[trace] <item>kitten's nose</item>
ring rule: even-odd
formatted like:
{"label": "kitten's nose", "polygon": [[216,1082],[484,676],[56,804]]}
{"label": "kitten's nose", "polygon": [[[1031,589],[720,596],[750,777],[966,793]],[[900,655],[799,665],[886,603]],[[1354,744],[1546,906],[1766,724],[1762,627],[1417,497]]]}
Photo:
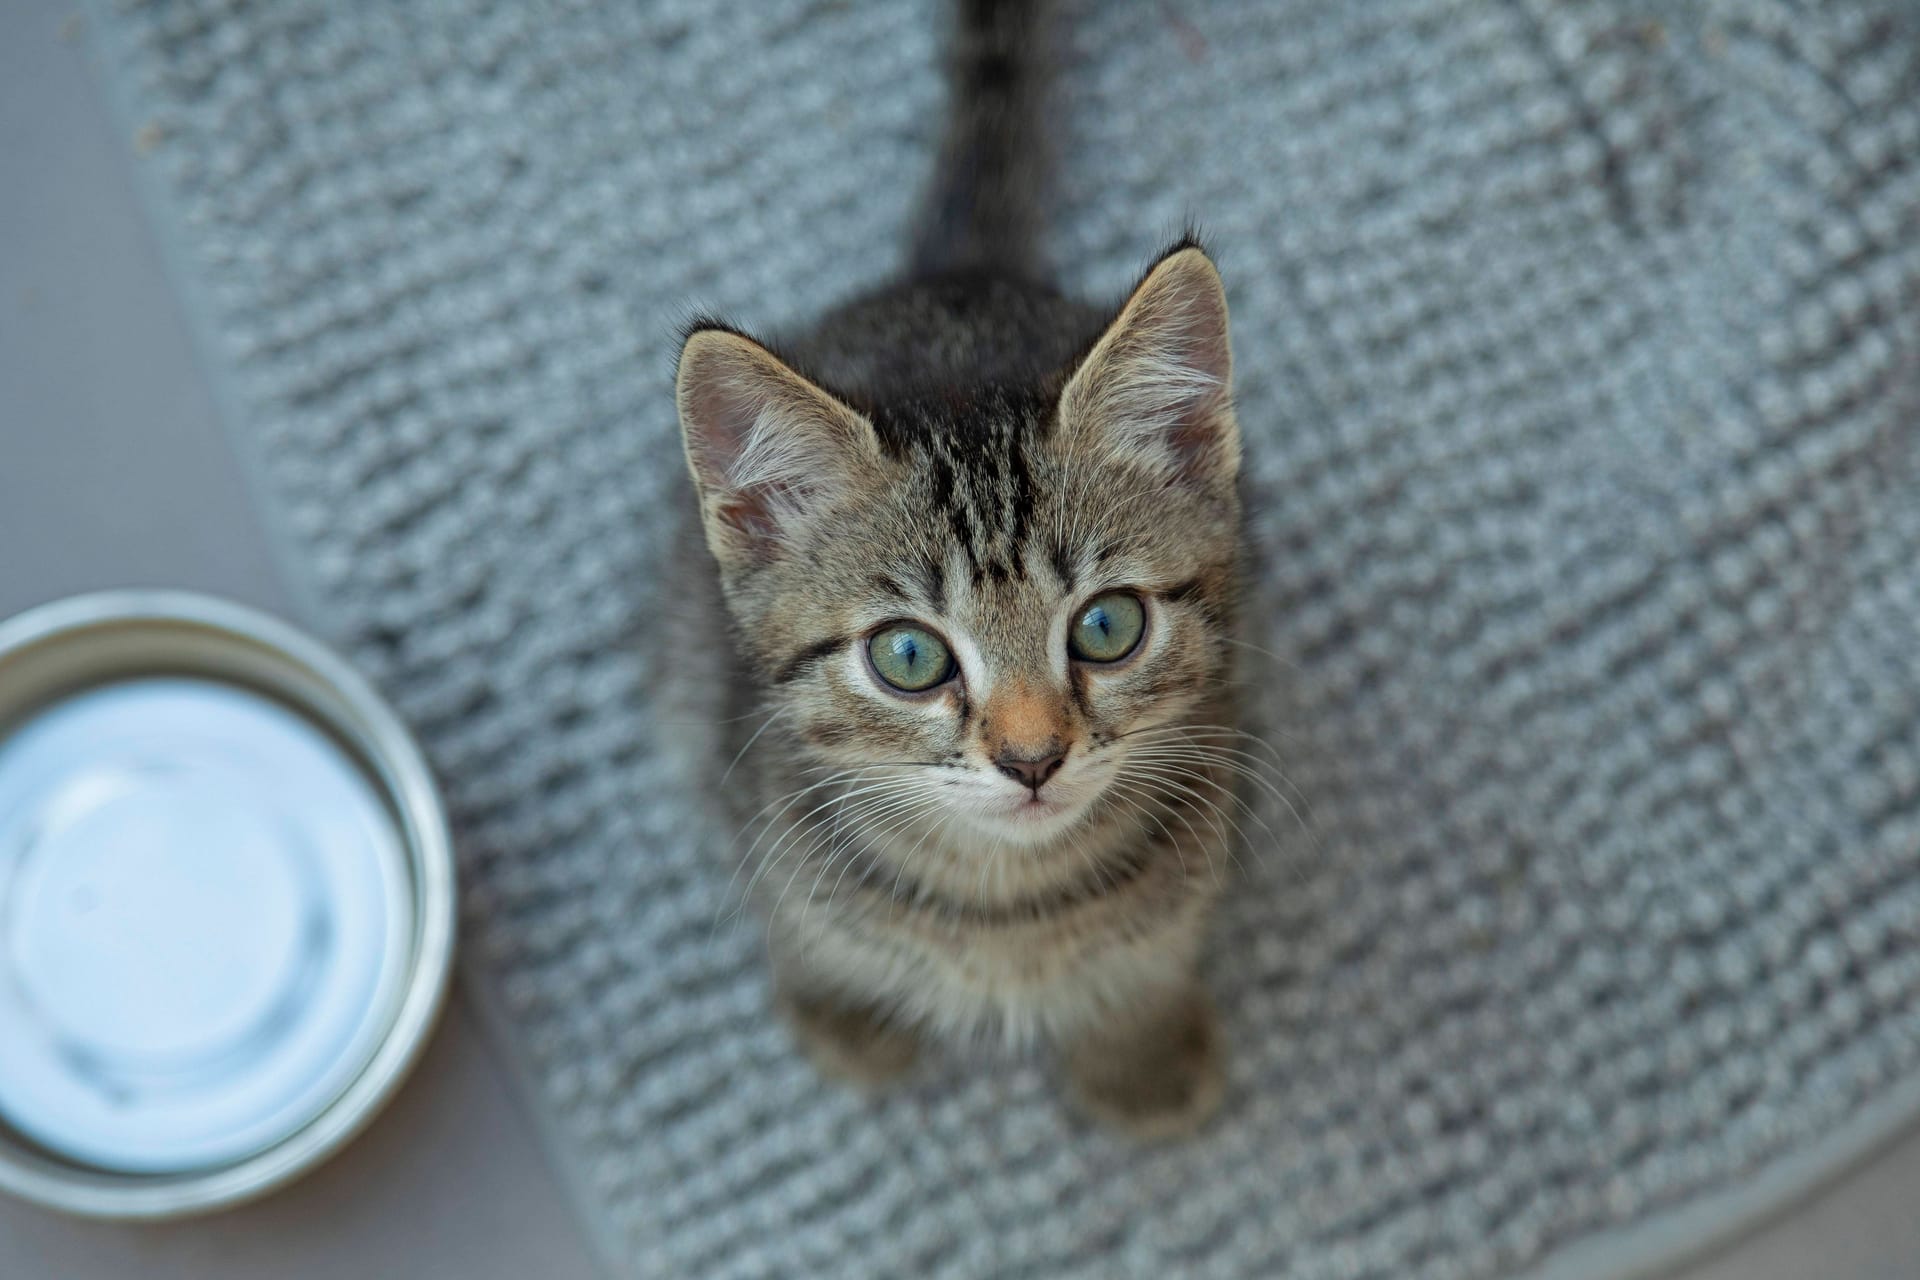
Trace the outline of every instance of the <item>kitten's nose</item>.
{"label": "kitten's nose", "polygon": [[994,763],[1003,775],[1031,789],[1037,796],[1041,786],[1057,772],[1064,760],[1065,751],[1058,751],[1038,758],[1024,758],[1008,753],[1000,755]]}

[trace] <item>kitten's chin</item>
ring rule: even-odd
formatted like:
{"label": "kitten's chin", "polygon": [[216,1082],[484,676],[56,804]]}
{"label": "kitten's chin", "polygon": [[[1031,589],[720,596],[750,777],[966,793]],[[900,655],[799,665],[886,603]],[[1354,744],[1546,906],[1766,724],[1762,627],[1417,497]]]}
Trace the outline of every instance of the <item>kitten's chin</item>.
{"label": "kitten's chin", "polygon": [[973,823],[983,834],[1017,845],[1032,845],[1048,842],[1069,832],[1085,818],[1090,805],[1082,801],[1043,797],[1024,799],[995,810],[970,815]]}

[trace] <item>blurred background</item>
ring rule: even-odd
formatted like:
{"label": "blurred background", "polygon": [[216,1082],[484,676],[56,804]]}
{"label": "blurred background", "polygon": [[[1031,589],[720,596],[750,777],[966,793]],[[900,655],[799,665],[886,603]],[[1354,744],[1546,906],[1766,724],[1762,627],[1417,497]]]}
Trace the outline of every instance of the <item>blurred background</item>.
{"label": "blurred background", "polygon": [[[383,681],[412,682],[411,717],[448,737],[470,690],[419,686],[440,654],[407,650],[408,608],[385,614],[379,593],[421,566],[345,563],[378,552],[382,517],[356,527],[357,544],[315,534],[331,515],[288,499],[330,462],[300,445],[363,415],[390,428],[355,461],[374,490],[388,474],[451,466],[468,493],[423,518],[479,525],[494,504],[579,502],[610,530],[627,527],[620,474],[660,455],[594,433],[657,392],[673,322],[634,281],[664,271],[681,299],[716,296],[767,321],[786,321],[886,268],[860,252],[897,209],[837,222],[846,194],[780,206],[780,176],[844,156],[801,136],[772,161],[765,112],[692,170],[751,174],[632,211],[644,234],[621,218],[627,147],[671,148],[678,129],[713,130],[756,77],[804,85],[814,65],[756,26],[758,62],[706,100],[683,66],[714,66],[707,7],[627,5],[658,61],[608,71],[591,39],[561,40],[516,63],[516,31],[545,9],[490,6],[500,29],[457,49],[431,46],[448,24],[366,15],[365,50],[308,6],[279,27],[217,6],[128,6],[109,33],[92,14],[52,0],[16,0],[0,8],[0,615],[92,587],[149,584],[209,590],[292,617],[343,643]],[[596,1089],[646,1094],[644,1079],[571,1081],[554,1063],[577,1026],[542,1044],[546,995],[505,986],[482,1013],[463,991],[417,1075],[368,1134],[311,1177],[255,1207],[161,1228],[86,1224],[0,1199],[0,1276],[99,1277],[589,1276],[636,1246],[601,1205],[631,1190],[620,1173],[563,1155],[582,1142],[552,1117]],[[1790,1173],[1756,1160],[1730,1187],[1768,1220],[1674,1196],[1662,1218],[1645,1256],[1670,1257],[1712,1239],[1710,1253],[1659,1270],[1686,1280],[1871,1280],[1912,1275],[1920,1252],[1920,1141],[1866,1106],[1847,1115],[1845,1141]],[[482,964],[539,972],[488,932],[516,895],[559,891],[513,879],[513,840],[568,840],[567,826],[524,831],[455,784],[477,882],[467,922]],[[873,161],[883,185],[910,195],[913,159],[930,135],[931,77],[886,96],[847,88],[794,91],[816,120],[871,112],[890,149]],[[582,647],[614,643],[632,619],[594,614],[594,588],[626,571],[645,539],[584,536],[523,572],[561,582],[555,601],[588,617]],[[1192,211],[1172,188],[1076,224],[1091,276],[1110,291],[1166,224]],[[359,334],[381,349],[447,351],[440,384],[414,388],[373,375],[338,402],[339,346]],[[1633,220],[1681,218],[1666,197],[1690,190],[1684,174],[1595,163]],[[1566,1276],[1611,1276],[1605,1216],[1587,1213],[1579,1235],[1523,1257]],[[1541,35],[1584,100],[1633,99],[1604,73],[1619,43],[1560,48],[1549,20]],[[1141,4],[1164,47],[1203,63],[1222,11]],[[1247,215],[1201,208],[1222,221],[1225,273],[1265,306]],[[1417,70],[1446,32],[1483,25],[1487,6],[1438,6],[1397,51]],[[871,36],[931,65],[941,11],[918,4]],[[561,709],[623,694],[625,675],[584,663],[552,698]],[[324,154],[359,129],[377,168],[328,188]],[[832,264],[810,273],[762,269],[755,254],[799,239]],[[439,129],[427,106],[474,115],[428,144],[413,184],[403,141]],[[481,629],[512,630],[529,598],[508,581],[501,606],[472,607]],[[387,98],[378,68],[416,54],[435,75]],[[256,216],[310,257],[273,263],[244,229]],[[435,461],[431,422],[463,421],[478,443]],[[250,76],[288,84],[259,121],[235,120],[251,99]],[[743,238],[703,237],[668,267],[678,229],[720,227],[739,218]],[[443,615],[480,588],[458,580],[419,586]],[[607,95],[630,74],[667,81],[660,100]],[[1318,293],[1393,291],[1362,268]],[[337,68],[348,107],[307,82],[316,66]],[[863,21],[830,4],[765,21]],[[1297,370],[1321,396],[1341,385],[1302,354]],[[1303,113],[1336,119],[1354,108],[1330,89]],[[580,148],[564,166],[543,150],[546,130]],[[483,1017],[516,1026],[532,1046],[479,1032]],[[519,431],[531,441],[509,464],[487,450]],[[458,245],[468,220],[493,226],[504,239]],[[399,249],[327,256],[356,236]],[[305,276],[341,281],[336,289],[246,281]],[[1163,186],[1151,165],[1123,177],[1135,192]],[[393,271],[424,273],[423,291],[391,290]],[[1334,45],[1354,34],[1323,22],[1301,25]],[[297,158],[274,175],[250,167],[263,154]],[[492,175],[451,197],[448,173]],[[706,63],[675,61],[688,28]],[[504,277],[505,301],[461,282]],[[703,1159],[697,1146],[675,1153],[690,1180]],[[560,936],[592,926],[579,915],[548,923]],[[553,31],[592,34],[557,8]],[[576,333],[611,331],[604,347],[569,342]],[[511,261],[460,258],[517,244]],[[289,71],[312,40],[332,51]],[[1272,128],[1257,112],[1220,130]],[[580,562],[609,541],[614,567]],[[1312,144],[1283,144],[1311,173]],[[425,228],[447,218],[444,256]],[[1860,146],[1920,146],[1892,125],[1892,140]],[[591,473],[613,492],[568,488]],[[592,788],[561,769],[550,786]],[[287,546],[306,546],[311,562],[288,564]],[[1081,67],[1093,94],[1112,77]],[[1873,31],[1839,22],[1835,42]],[[1304,254],[1313,232],[1280,237]],[[648,840],[644,823],[610,839]],[[390,303],[396,319],[359,321]],[[261,404],[279,425],[255,430]],[[1055,1207],[1061,1224],[1088,1205]]]}
{"label": "blurred background", "polygon": [[[294,593],[274,565],[261,522],[215,411],[210,385],[145,215],[136,198],[138,145],[113,119],[80,11],[72,5],[26,0],[0,7],[0,388],[0,617],[77,592],[125,586],[178,587],[212,593],[294,617]],[[504,1072],[481,1040],[465,1002],[456,996],[418,1073],[373,1128],[318,1172],[264,1203],[203,1221],[154,1227],[85,1222],[0,1195],[0,1277],[299,1277],[394,1275],[571,1280],[600,1274]]]}

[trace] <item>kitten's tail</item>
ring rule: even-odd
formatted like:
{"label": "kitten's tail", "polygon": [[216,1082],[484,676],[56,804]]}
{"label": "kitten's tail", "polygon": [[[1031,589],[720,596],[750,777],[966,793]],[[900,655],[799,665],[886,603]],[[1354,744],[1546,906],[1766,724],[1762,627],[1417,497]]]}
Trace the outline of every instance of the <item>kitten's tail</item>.
{"label": "kitten's tail", "polygon": [[1044,106],[1045,40],[1049,5],[1045,0],[959,0],[957,22],[950,54],[948,119],[944,141],[911,249],[910,268],[916,276],[974,270],[1002,271],[1035,279],[1045,274],[1038,247],[1047,161],[1040,124]]}

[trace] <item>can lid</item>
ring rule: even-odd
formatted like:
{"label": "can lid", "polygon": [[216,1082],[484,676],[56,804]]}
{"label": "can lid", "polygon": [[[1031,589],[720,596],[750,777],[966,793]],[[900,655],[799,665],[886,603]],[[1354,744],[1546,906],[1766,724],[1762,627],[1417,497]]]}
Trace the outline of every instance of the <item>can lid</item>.
{"label": "can lid", "polygon": [[91,687],[41,709],[0,742],[0,1118],[51,1153],[102,1169],[130,1173],[184,1172],[228,1164],[280,1143],[324,1112],[367,1064],[391,1024],[405,981],[414,902],[396,818],[351,754],[304,716],[253,690],[201,677],[155,675]]}

